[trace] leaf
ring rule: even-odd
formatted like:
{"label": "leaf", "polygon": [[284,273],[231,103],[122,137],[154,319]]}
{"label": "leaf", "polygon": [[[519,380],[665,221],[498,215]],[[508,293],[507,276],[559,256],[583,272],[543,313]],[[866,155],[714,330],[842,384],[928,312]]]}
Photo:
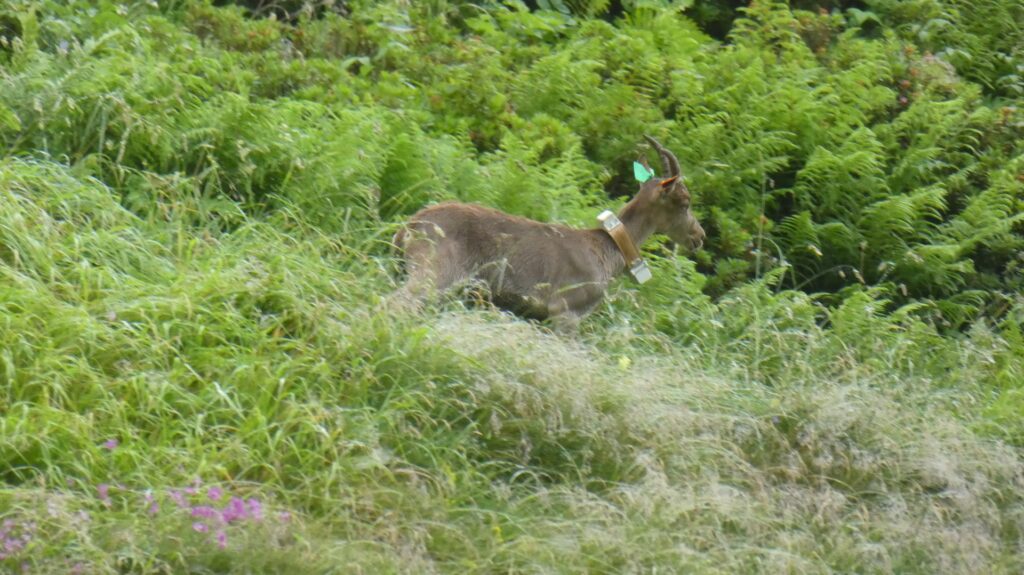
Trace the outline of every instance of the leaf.
{"label": "leaf", "polygon": [[0,130],[16,132],[20,130],[22,126],[18,117],[14,112],[4,105],[0,103]]}

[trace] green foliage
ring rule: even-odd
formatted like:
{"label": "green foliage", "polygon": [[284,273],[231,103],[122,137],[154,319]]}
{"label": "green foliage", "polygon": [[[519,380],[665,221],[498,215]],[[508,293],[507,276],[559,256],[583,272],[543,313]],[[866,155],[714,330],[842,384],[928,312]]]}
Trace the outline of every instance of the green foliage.
{"label": "green foliage", "polygon": [[[1024,348],[1024,117],[1019,82],[1020,11],[1014,2],[938,0],[850,4],[755,2],[733,14],[731,3],[637,1],[483,2],[73,2],[17,0],[0,9],[0,519],[34,527],[31,553],[0,557],[0,570],[115,572],[332,572],[583,572],[1020,572]],[[651,133],[678,155],[709,241],[697,254],[680,254],[657,238],[646,247],[655,278],[643,287],[620,281],[575,342],[509,316],[450,303],[417,315],[383,312],[398,269],[388,244],[399,222],[425,205],[449,199],[478,202],[537,219],[584,225],[637,189],[630,169]],[[187,514],[145,512],[147,489],[164,498],[196,477],[261,497],[294,520],[237,528],[223,550],[196,532]],[[697,26],[737,17],[730,31]],[[99,484],[111,485],[112,498],[97,498]]]}

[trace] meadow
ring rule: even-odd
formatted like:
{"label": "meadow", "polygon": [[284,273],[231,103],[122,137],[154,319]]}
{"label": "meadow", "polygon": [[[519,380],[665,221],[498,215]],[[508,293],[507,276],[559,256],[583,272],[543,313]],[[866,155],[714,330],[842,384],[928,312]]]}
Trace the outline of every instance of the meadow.
{"label": "meadow", "polygon": [[[781,2],[549,0],[530,3],[382,0],[261,2],[10,0],[0,7],[0,573],[1020,573],[1024,568],[1024,7],[1013,0],[893,0]],[[592,227],[600,210],[618,208],[636,189],[631,163],[643,152],[643,133],[657,137],[678,156],[708,237],[703,250],[685,255],[660,237],[645,247],[655,278],[641,287],[623,277],[574,338],[474,302],[451,299],[418,312],[389,312],[382,302],[403,277],[389,241],[403,220],[425,204],[450,199],[477,202],[540,220]]]}

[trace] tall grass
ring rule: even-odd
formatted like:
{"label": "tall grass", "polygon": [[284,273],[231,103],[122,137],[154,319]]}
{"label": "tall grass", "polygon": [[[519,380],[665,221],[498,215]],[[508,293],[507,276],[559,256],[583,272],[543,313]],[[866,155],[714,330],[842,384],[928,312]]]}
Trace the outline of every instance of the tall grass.
{"label": "tall grass", "polygon": [[[3,515],[27,545],[3,560],[12,569],[25,562],[30,572],[333,572],[475,572],[820,571],[967,572],[1019,569],[1022,464],[1015,449],[975,429],[991,383],[1022,367],[997,334],[981,326],[964,339],[942,338],[925,326],[880,315],[882,303],[867,296],[832,313],[832,328],[819,328],[814,303],[754,285],[716,304],[697,298],[671,316],[688,319],[693,342],[682,346],[657,332],[658,308],[619,314],[630,295],[624,292],[574,341],[497,312],[448,306],[415,316],[381,314],[374,302],[393,286],[388,261],[308,228],[253,221],[218,236],[170,222],[147,222],[121,208],[109,189],[51,162],[6,159],[0,166],[4,292],[0,457],[3,465]],[[266,506],[263,518],[197,527],[210,485]],[[175,492],[195,488],[185,505],[175,504]],[[212,534],[224,531],[223,549]]]}

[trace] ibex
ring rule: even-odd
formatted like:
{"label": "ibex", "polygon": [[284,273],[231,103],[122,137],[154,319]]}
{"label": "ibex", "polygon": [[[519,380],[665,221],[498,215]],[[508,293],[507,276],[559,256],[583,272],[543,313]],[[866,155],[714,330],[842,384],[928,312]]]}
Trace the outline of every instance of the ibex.
{"label": "ibex", "polygon": [[422,209],[395,235],[394,242],[402,254],[408,274],[407,282],[394,297],[405,302],[419,302],[472,280],[484,283],[494,304],[525,317],[551,320],[558,329],[571,331],[600,302],[611,279],[628,270],[641,283],[651,276],[637,249],[654,233],[664,233],[677,243],[695,251],[701,246],[706,233],[690,210],[691,197],[681,175],[677,158],[650,136],[645,136],[660,155],[666,174],[661,178],[651,178],[641,183],[638,194],[615,215],[608,211],[599,216],[602,228],[577,229],[534,221],[478,205],[450,202]]}

